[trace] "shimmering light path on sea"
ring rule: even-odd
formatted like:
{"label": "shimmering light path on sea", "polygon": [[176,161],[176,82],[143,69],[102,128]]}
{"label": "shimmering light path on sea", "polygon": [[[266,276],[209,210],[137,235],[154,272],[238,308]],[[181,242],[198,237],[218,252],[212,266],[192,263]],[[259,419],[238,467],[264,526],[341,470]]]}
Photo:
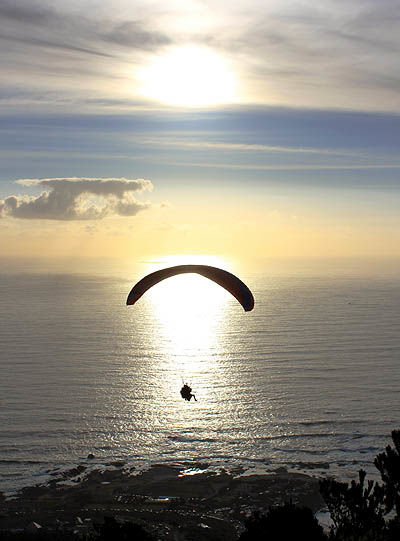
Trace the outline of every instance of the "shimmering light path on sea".
{"label": "shimmering light path on sea", "polygon": [[[257,301],[254,311],[246,314],[236,300],[207,280],[196,276],[178,276],[168,288],[161,284],[132,307],[123,305],[133,281],[131,276],[75,274],[3,274],[0,284],[1,304],[0,423],[0,463],[1,487],[10,488],[44,479],[53,467],[70,467],[94,452],[98,464],[119,457],[140,466],[154,462],[203,461],[215,466],[241,466],[266,469],[282,466],[352,478],[361,466],[373,472],[372,459],[390,440],[390,431],[398,426],[400,374],[400,281],[394,277],[282,275],[266,272],[241,276],[253,290]],[[184,402],[178,393],[184,379],[190,382],[199,402]],[[175,288],[181,288],[183,295],[177,298]]]}

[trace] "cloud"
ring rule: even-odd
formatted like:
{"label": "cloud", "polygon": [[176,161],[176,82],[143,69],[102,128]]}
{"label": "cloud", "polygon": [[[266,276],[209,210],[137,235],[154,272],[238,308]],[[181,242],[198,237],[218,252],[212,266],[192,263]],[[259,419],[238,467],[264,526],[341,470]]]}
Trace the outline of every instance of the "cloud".
{"label": "cloud", "polygon": [[133,20],[118,24],[110,31],[100,36],[106,41],[133,48],[139,48],[153,50],[172,43],[171,38],[165,34],[154,29],[150,30],[145,22]]}
{"label": "cloud", "polygon": [[231,162],[208,162],[204,161],[200,162],[164,161],[169,165],[200,168],[201,167],[205,168],[226,169],[270,171],[292,171],[345,170],[383,170],[387,169],[392,170],[400,169],[400,163],[386,164],[299,164],[257,164],[253,163],[243,164],[235,164]]}
{"label": "cloud", "polygon": [[354,156],[355,154],[342,149],[317,148],[271,145],[248,143],[241,143],[219,142],[195,140],[175,140],[170,138],[166,139],[156,138],[142,138],[136,142],[145,145],[153,145],[177,147],[184,148],[184,147],[197,149],[201,150],[206,149],[241,151],[268,152],[292,153],[307,154],[338,155],[349,155]]}
{"label": "cloud", "polygon": [[[317,5],[307,0],[300,3],[281,3],[266,5],[257,14],[255,7],[249,7],[241,22],[210,40],[210,45],[222,49],[227,53],[234,50],[237,58],[241,60],[243,77],[255,82],[277,102],[309,106],[317,103],[319,107],[345,107],[381,109],[383,99],[390,97],[395,100],[395,90],[385,76],[397,73],[397,54],[400,44],[398,25],[400,6],[398,2],[382,0],[382,2],[357,0],[346,2],[345,8],[338,2],[328,2]],[[360,104],[360,94],[365,100]]]}
{"label": "cloud", "polygon": [[34,2],[26,3],[22,2],[18,3],[8,0],[2,0],[0,7],[0,16],[3,18],[9,19],[23,23],[27,23],[31,24],[35,23],[42,24],[48,22],[49,18],[53,13],[53,11],[47,7],[39,5]]}
{"label": "cloud", "polygon": [[[207,0],[200,2],[180,2],[173,6],[159,0],[148,2],[117,0],[111,3],[94,0],[88,5],[84,2],[64,2],[58,0],[0,0],[0,68],[10,90],[42,93],[41,107],[59,105],[52,100],[53,92],[63,100],[75,100],[80,107],[101,107],[108,99],[127,100],[120,107],[130,108],[142,99],[137,69],[153,61],[156,54],[173,45],[204,45],[215,50],[227,58],[240,83],[243,103],[265,103],[295,106],[398,111],[398,52],[400,44],[398,25],[400,6],[395,0],[353,0],[319,3],[317,7],[312,0],[272,2],[257,0],[251,3],[240,0],[228,5],[221,0],[211,3]],[[12,103],[21,103],[21,95],[8,99]]]}
{"label": "cloud", "polygon": [[[148,9],[133,9],[123,16],[118,5],[114,7],[100,6],[96,9],[88,9],[81,3],[75,6],[68,2],[40,0],[0,0],[0,69],[4,80],[12,94],[5,102],[19,106],[30,106],[31,99],[26,102],[21,95],[21,90],[35,101],[36,92],[41,96],[40,108],[58,107],[64,100],[75,109],[78,103],[83,107],[102,107],[94,103],[90,104],[91,99],[130,97],[136,102],[132,91],[134,67],[142,64],[156,51],[172,43],[167,31],[157,23],[157,19],[145,13]],[[129,108],[136,103],[128,103]]]}
{"label": "cloud", "polygon": [[52,49],[58,49],[66,51],[75,52],[98,56],[108,58],[113,58],[113,55],[103,52],[89,49],[89,48],[73,46],[72,44],[65,43],[58,41],[53,41],[49,39],[40,39],[35,37],[23,36],[11,36],[0,36],[1,39],[12,42],[13,41],[33,46],[37,46]]}
{"label": "cloud", "polygon": [[153,50],[171,43],[169,36],[161,30],[154,27],[154,23],[143,17],[129,19],[122,22],[114,17],[115,13],[105,12],[99,9],[97,14],[74,10],[56,3],[52,6],[45,5],[42,0],[38,2],[22,0],[16,5],[14,1],[6,0],[0,0],[0,18],[4,21],[4,25],[0,25],[0,38],[7,42],[17,42],[53,49],[63,49],[75,52],[108,57],[118,56],[117,51],[110,52],[110,44],[121,45],[130,49],[147,50]]}
{"label": "cloud", "polygon": [[149,208],[151,204],[138,201],[133,195],[134,192],[140,192],[151,190],[153,186],[149,180],[141,179],[130,180],[123,178],[73,178],[21,179],[15,181],[19,184],[28,187],[42,187],[46,189],[38,196],[12,195],[0,201],[0,216],[9,216],[22,219],[73,220],[99,220],[109,215],[134,216],[141,211]]}

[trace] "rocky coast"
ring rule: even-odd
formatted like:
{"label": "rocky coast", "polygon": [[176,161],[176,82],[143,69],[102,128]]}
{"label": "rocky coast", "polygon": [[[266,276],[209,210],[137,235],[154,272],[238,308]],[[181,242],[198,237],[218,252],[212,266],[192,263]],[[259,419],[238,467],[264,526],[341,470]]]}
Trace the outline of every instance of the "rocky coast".
{"label": "rocky coast", "polygon": [[318,479],[305,474],[289,472],[283,468],[264,474],[251,474],[240,469],[229,471],[223,469],[211,471],[206,463],[170,465],[156,464],[144,471],[137,471],[121,462],[111,462],[101,469],[91,469],[86,462],[64,472],[53,472],[48,484],[24,488],[11,498],[0,494],[0,530],[38,529],[75,531],[83,533],[108,516],[112,516],[121,521],[131,521],[142,525],[158,539],[201,540],[237,539],[243,526],[243,520],[250,513],[289,501],[302,506],[307,506],[316,511],[323,507],[324,503],[319,493]]}

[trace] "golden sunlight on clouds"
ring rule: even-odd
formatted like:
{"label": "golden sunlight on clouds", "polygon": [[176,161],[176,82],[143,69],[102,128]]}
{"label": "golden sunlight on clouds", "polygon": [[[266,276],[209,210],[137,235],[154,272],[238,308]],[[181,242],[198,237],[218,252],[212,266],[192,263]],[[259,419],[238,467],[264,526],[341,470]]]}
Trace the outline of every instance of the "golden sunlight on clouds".
{"label": "golden sunlight on clouds", "polygon": [[187,107],[199,107],[234,102],[236,98],[236,84],[234,74],[222,58],[210,50],[202,47],[187,46],[174,49],[165,55],[157,58],[154,63],[141,69],[139,76],[142,87],[141,91],[148,98],[171,105]]}

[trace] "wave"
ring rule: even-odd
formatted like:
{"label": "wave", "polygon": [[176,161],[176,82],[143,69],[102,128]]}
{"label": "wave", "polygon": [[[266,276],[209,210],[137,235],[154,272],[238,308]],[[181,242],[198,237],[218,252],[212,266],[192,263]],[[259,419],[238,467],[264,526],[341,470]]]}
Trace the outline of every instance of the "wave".
{"label": "wave", "polygon": [[0,459],[0,464],[6,464],[27,465],[48,465],[49,463],[50,462],[44,461],[34,460],[30,460],[4,459]]}
{"label": "wave", "polygon": [[255,438],[255,441],[260,442],[265,442],[281,440],[294,439],[313,439],[332,438],[336,438],[339,436],[349,436],[343,433],[338,433],[333,433],[303,433],[297,434],[299,433],[291,434],[283,434],[271,436],[264,436]]}
{"label": "wave", "polygon": [[344,420],[341,419],[337,420],[329,420],[301,421],[297,424],[304,426],[310,426],[331,425],[333,426],[340,425],[348,424],[353,425],[364,424],[368,424],[368,422],[364,420],[360,419],[348,419]]}
{"label": "wave", "polygon": [[198,442],[207,443],[213,443],[218,441],[217,439],[213,438],[193,438],[182,436],[167,436],[167,439],[173,441],[179,442],[194,443],[200,443]]}

